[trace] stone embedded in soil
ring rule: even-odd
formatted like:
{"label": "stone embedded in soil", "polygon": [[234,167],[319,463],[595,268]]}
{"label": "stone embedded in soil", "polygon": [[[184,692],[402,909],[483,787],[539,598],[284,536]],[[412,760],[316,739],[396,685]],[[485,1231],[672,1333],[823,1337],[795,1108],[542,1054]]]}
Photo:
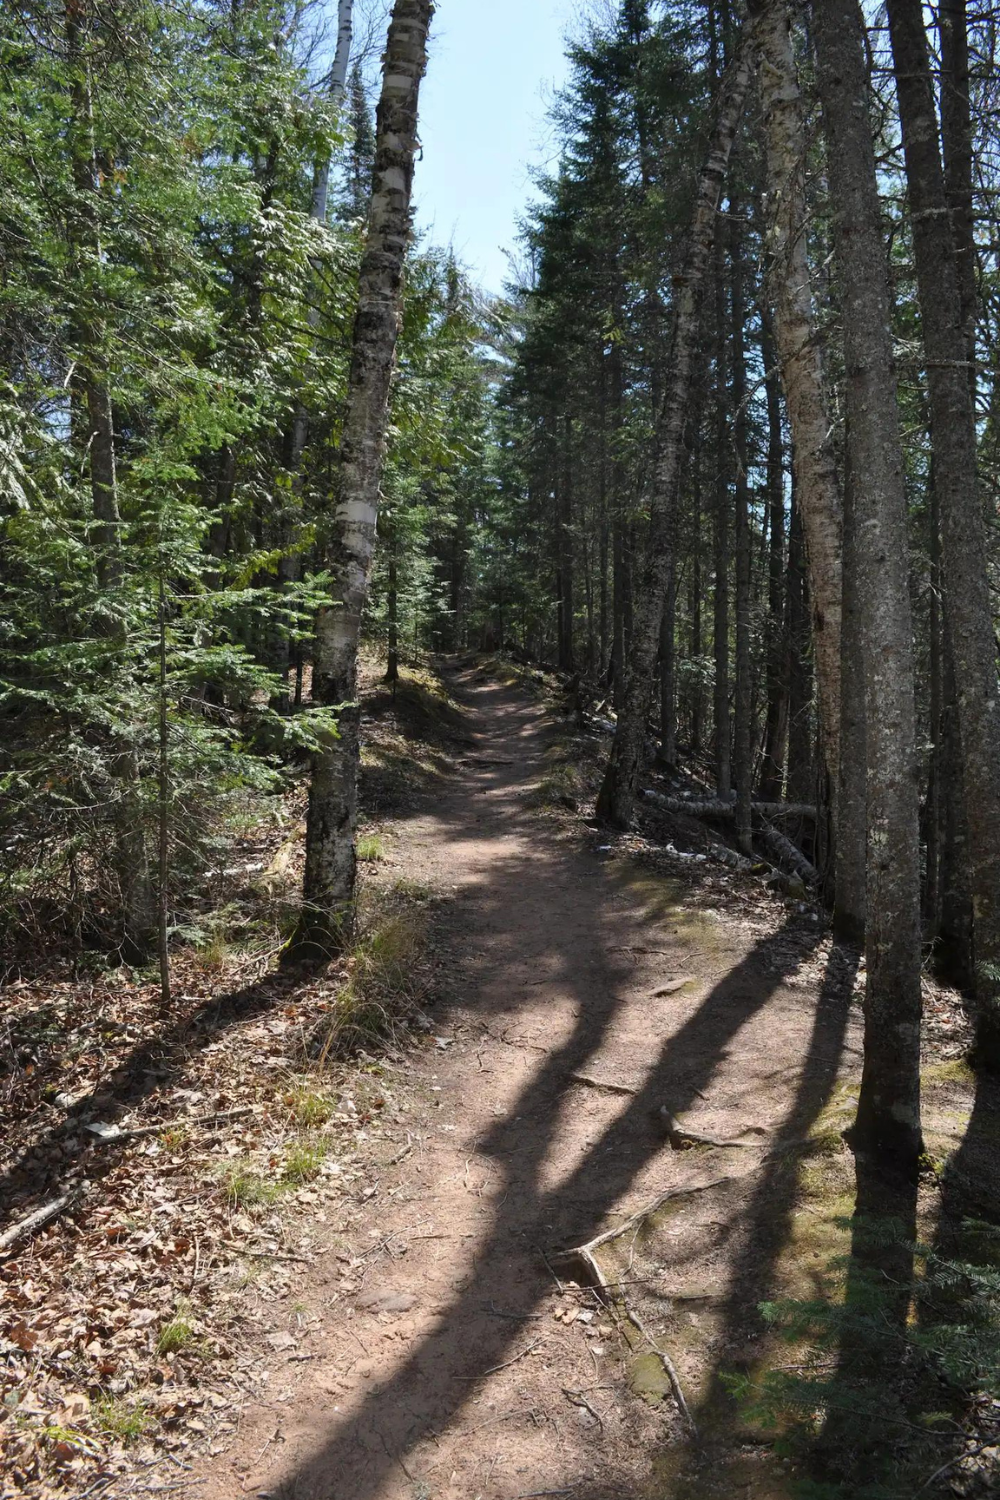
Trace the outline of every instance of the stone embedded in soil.
{"label": "stone embedded in soil", "polygon": [[386,1313],[403,1313],[409,1311],[416,1306],[417,1298],[413,1293],[388,1290],[368,1292],[358,1299],[358,1306],[367,1311]]}

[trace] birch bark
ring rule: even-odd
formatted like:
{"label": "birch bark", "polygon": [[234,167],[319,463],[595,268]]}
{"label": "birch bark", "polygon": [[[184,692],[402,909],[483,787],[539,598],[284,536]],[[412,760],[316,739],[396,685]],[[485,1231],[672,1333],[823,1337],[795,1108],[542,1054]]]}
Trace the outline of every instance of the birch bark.
{"label": "birch bark", "polygon": [[749,81],[749,64],[745,49],[740,49],[722,81],[710,147],[701,173],[683,269],[675,280],[672,326],[663,401],[660,414],[648,536],[640,589],[635,600],[632,635],[623,699],[609,761],[597,803],[598,818],[620,828],[629,827],[644,745],[646,719],[653,685],[660,624],[675,541],[676,499],[683,448],[683,435],[697,327],[699,302],[714,238],[720,196]]}
{"label": "birch bark", "polygon": [[431,0],[395,0],[389,26],[377,120],[374,180],[366,247],[359,276],[359,294],[340,457],[340,495],[332,520],[333,602],[317,617],[313,689],[314,701],[330,706],[344,705],[339,717],[339,737],[330,736],[313,758],[307,824],[303,908],[298,930],[288,949],[289,959],[322,960],[342,947],[352,928],[356,869],[355,847],[360,710],[357,698],[357,663],[361,626],[375,541],[391,376],[398,334],[404,262],[411,229],[411,195],[416,150],[419,89],[426,65],[428,32],[434,7]]}

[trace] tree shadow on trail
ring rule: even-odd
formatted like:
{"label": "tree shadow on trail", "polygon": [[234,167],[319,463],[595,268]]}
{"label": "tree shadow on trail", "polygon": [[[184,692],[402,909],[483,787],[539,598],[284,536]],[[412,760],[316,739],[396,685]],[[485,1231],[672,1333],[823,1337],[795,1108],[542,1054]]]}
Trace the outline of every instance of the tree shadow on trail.
{"label": "tree shadow on trail", "polygon": [[724,1378],[733,1374],[750,1374],[758,1360],[765,1323],[759,1305],[775,1295],[775,1280],[780,1260],[793,1235],[793,1223],[799,1201],[803,1168],[815,1149],[826,1143],[810,1141],[811,1134],[833,1095],[844,1053],[858,956],[834,946],[830,952],[815,1012],[813,1029],[792,1106],[776,1132],[774,1144],[756,1180],[754,1190],[745,1214],[746,1232],[741,1252],[731,1276],[723,1309],[720,1350],[696,1417],[701,1438],[698,1462],[714,1461],[715,1450],[730,1439],[738,1410]]}
{"label": "tree shadow on trail", "polygon": [[[661,909],[622,913],[630,875],[524,810],[525,779],[543,765],[545,709],[514,691],[483,690],[494,712],[503,716],[504,754],[470,768],[457,795],[432,808],[436,845],[465,844],[470,880],[445,909],[469,958],[485,936],[495,945],[494,972],[478,973],[461,1000],[461,1019],[511,1020],[524,1003],[512,984],[511,954],[556,985],[574,1005],[571,1031],[553,1045],[475,1149],[494,1164],[496,1192],[472,1261],[455,1271],[454,1295],[395,1374],[372,1387],[358,1410],[334,1425],[320,1448],[286,1480],[282,1492],[302,1500],[378,1500],[409,1466],[421,1478],[414,1450],[452,1421],[478,1392],[487,1373],[519,1352],[524,1331],[485,1312],[501,1291],[527,1312],[538,1305],[552,1286],[540,1251],[583,1243],[598,1231],[647,1168],[660,1158],[672,1161],[655,1118],[664,1102],[678,1115],[691,1108],[716,1075],[735,1036],[764,1009],[818,941],[820,933],[793,918],[735,962],[654,1056],[635,1059],[645,1075],[636,1092],[554,1186],[549,1178],[560,1122],[572,1105],[570,1076],[591,1064],[627,1006],[632,972],[627,945],[655,938],[671,948]],[[186,1053],[220,1031],[273,1005],[294,983],[289,976],[265,981],[227,1002],[209,1001],[187,1020],[139,1046],[128,1060],[120,1098],[132,1105],[182,1075]],[[555,888],[561,890],[561,917],[524,930],[528,913],[549,912]],[[816,1038],[805,1069],[814,1095],[825,1076]],[[835,1051],[834,1012],[821,1004],[816,1028]],[[593,1495],[603,1500],[615,1492],[611,1480]],[[102,1147],[109,1162],[117,1148]],[[682,958],[684,941],[671,945]],[[62,1120],[51,1135],[67,1132]]]}
{"label": "tree shadow on trail", "polygon": [[[790,958],[786,929],[762,941],[715,986],[697,1011],[666,1044],[637,1093],[558,1186],[545,1190],[543,1176],[562,1099],[571,1085],[567,1077],[593,1058],[621,1002],[610,983],[600,1005],[581,1006],[572,1035],[546,1057],[512,1106],[478,1148],[499,1167],[498,1205],[467,1284],[461,1285],[433,1329],[395,1375],[370,1391],[359,1411],[334,1428],[324,1446],[286,1480],[280,1493],[302,1500],[376,1500],[413,1451],[457,1415],[484,1376],[511,1356],[523,1335],[517,1327],[496,1328],[482,1310],[502,1287],[509,1295],[511,1274],[520,1275],[517,1303],[529,1312],[548,1292],[550,1284],[537,1248],[581,1243],[596,1233],[640,1172],[664,1148],[661,1134],[651,1129],[650,1119],[666,1097],[678,1113],[690,1108],[713,1076],[728,1043],[764,1005],[803,956],[802,948]],[[511,1263],[526,1251],[534,1256],[530,1271]],[[420,1479],[419,1464],[412,1463],[414,1479]]]}

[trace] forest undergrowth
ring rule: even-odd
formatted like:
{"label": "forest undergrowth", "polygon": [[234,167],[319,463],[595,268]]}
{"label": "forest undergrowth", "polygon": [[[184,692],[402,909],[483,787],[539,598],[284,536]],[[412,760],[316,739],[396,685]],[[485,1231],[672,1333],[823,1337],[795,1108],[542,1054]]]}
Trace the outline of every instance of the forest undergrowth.
{"label": "forest undergrowth", "polygon": [[[246,1309],[275,1301],[295,1304],[295,1285],[309,1272],[319,1224],[351,1222],[352,1204],[368,1197],[385,1127],[405,1123],[413,1104],[396,1063],[430,1028],[424,1012],[435,991],[435,958],[428,940],[435,899],[393,856],[391,821],[425,788],[450,772],[463,740],[461,715],[432,671],[414,666],[390,692],[380,681],[384,665],[371,662],[366,693],[369,718],[363,769],[362,877],[358,931],[349,953],[316,976],[277,969],[302,856],[302,789],[293,785],[247,809],[228,829],[224,866],[208,883],[172,941],[174,1005],[164,1016],[156,972],[130,969],[112,954],[41,949],[34,964],[8,959],[0,1064],[5,1133],[1,1162],[0,1275],[3,1285],[0,1439],[3,1495],[77,1493],[125,1468],[146,1475],[150,1489],[176,1477],[190,1449],[205,1445],[210,1413],[213,1445],[233,1431],[240,1403],[260,1388],[265,1366]],[[351,1290],[359,1262],[344,1255],[340,1290]],[[51,1207],[51,1225],[33,1230],[33,1215]]]}

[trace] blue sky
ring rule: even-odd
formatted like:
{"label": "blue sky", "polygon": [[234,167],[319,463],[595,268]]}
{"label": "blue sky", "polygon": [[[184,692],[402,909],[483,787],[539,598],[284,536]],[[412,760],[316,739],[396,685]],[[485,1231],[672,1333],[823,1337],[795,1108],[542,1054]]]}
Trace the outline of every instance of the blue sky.
{"label": "blue sky", "polygon": [[563,39],[578,7],[573,0],[438,0],[427,76],[421,90],[419,131],[423,150],[415,175],[416,222],[437,244],[453,244],[457,256],[488,291],[499,292],[508,270],[502,249],[514,247],[517,218],[532,194],[528,168],[551,160],[552,142],[544,117],[553,92],[566,78]]}

